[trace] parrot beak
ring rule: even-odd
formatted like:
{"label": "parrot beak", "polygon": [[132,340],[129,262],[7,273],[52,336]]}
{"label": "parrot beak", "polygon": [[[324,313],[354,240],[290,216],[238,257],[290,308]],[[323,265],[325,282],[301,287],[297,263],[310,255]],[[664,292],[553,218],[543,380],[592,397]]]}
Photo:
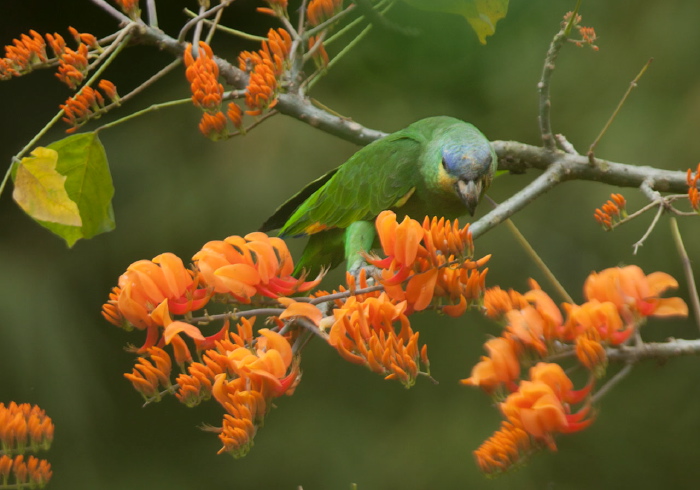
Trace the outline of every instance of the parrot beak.
{"label": "parrot beak", "polygon": [[470,181],[459,180],[456,185],[457,191],[459,196],[465,205],[470,215],[473,216],[481,196],[482,192],[483,184],[481,180],[474,181],[470,180]]}

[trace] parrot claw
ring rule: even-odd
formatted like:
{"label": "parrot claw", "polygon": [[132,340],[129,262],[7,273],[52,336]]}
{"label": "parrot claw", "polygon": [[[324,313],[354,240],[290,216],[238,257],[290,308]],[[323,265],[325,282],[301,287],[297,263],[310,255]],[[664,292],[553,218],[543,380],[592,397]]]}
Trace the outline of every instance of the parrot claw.
{"label": "parrot claw", "polygon": [[361,274],[364,269],[365,273],[366,281],[368,288],[378,283],[378,279],[380,276],[380,269],[372,265],[368,264],[362,260],[358,260],[347,270],[355,279],[355,283],[359,286],[361,282]]}

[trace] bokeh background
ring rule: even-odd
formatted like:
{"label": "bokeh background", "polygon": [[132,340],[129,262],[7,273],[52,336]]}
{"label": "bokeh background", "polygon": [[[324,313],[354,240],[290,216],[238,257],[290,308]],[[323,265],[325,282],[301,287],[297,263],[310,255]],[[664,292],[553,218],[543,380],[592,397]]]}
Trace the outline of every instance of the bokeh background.
{"label": "bokeh background", "polygon": [[[304,352],[304,379],[293,397],[279,399],[245,460],[216,455],[219,439],[196,428],[202,423],[218,424],[222,411],[212,402],[190,410],[170,398],[142,409],[140,397],[121,375],[132,368],[133,358],[122,347],[143,342],[139,333],[124,333],[101,319],[99,309],[117,278],[131,262],[169,251],[187,259],[207,241],[252,231],[284,200],[309,181],[341,163],[358,148],[285,116],[276,116],[244,137],[214,144],[197,133],[199,111],[189,105],[152,114],[102,133],[115,183],[116,230],[70,248],[27,218],[12,202],[10,189],[0,199],[0,401],[39,403],[55,421],[56,438],[48,457],[55,469],[51,489],[161,489],[215,488],[346,489],[355,481],[361,489],[483,488],[487,489],[696,488],[700,477],[700,363],[697,358],[675,359],[665,363],[645,362],[602,400],[595,423],[584,432],[558,438],[559,453],[541,452],[521,470],[487,481],[477,470],[470,453],[499,426],[500,418],[483,393],[458,386],[457,380],[468,376],[488,335],[498,335],[497,327],[473,312],[456,321],[428,315],[415,321],[429,347],[436,385],[422,380],[410,391],[341,360],[332,349],[315,340]],[[491,138],[539,144],[536,87],[547,47],[563,15],[575,2],[513,1],[495,36],[483,47],[462,18],[418,11],[399,2],[390,15],[395,22],[419,29],[415,38],[376,30],[315,87],[312,95],[336,111],[372,128],[393,131],[425,116],[447,114],[473,122]],[[633,78],[650,56],[656,59],[598,148],[598,156],[621,162],[684,170],[700,161],[700,29],[700,2],[622,0],[614,2],[583,2],[583,23],[597,29],[600,51],[566,46],[561,54],[552,84],[553,126],[583,152],[598,133]],[[635,257],[631,249],[653,219],[651,213],[609,234],[602,231],[591,214],[613,192],[623,192],[632,211],[645,203],[638,191],[585,182],[563,184],[520,212],[515,221],[572,295],[580,301],[582,282],[590,271],[631,262],[683,278],[665,217]],[[69,94],[47,71],[0,84],[0,159],[4,166],[49,119]],[[113,20],[87,0],[2,2],[0,45],[30,29],[66,34],[67,25],[102,36],[116,28]],[[524,289],[528,277],[542,278],[503,226],[477,240],[477,254],[491,253],[489,284]],[[167,55],[139,46],[127,50],[106,75],[124,94],[169,61]],[[114,118],[154,103],[189,96],[181,70],[121,109]],[[262,1],[238,0],[225,16],[226,24],[264,34],[271,20],[253,11]],[[698,337],[691,320],[651,321],[643,328],[647,340]],[[194,1],[159,2],[161,25],[173,35],[183,23],[182,7],[197,8]],[[504,201],[533,178],[534,174],[501,177],[488,194]],[[699,221],[687,218],[679,224],[692,258],[700,257]],[[219,35],[213,44],[216,53],[229,56],[257,46]],[[44,144],[63,137],[62,128],[47,135]],[[682,284],[678,294],[687,298],[687,287]]]}

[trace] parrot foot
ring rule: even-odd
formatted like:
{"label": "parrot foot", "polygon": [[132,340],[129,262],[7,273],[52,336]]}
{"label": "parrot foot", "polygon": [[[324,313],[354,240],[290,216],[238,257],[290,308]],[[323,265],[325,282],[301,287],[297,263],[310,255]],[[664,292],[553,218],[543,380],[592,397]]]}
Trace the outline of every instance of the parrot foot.
{"label": "parrot foot", "polygon": [[373,286],[378,283],[378,279],[380,276],[380,269],[363,261],[357,261],[348,271],[355,279],[355,284],[359,286],[361,282],[361,275],[362,271],[365,271],[365,275],[367,286],[369,287]]}

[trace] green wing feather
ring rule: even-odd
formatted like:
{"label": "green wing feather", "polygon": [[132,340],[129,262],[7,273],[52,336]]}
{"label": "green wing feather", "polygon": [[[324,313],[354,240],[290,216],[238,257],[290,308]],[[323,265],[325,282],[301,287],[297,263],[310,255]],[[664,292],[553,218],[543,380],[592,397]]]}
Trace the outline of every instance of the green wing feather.
{"label": "green wing feather", "polygon": [[297,208],[308,198],[315,192],[329,181],[338,170],[338,168],[336,168],[308,184],[301,190],[280,206],[262,225],[258,231],[266,232],[282,228]]}
{"label": "green wing feather", "polygon": [[421,155],[423,136],[408,128],[392,134],[367,146],[356,153],[338,169],[336,173],[297,208],[281,229],[280,236],[297,236],[306,235],[331,228],[346,228],[355,221],[372,219],[383,210],[390,208],[414,188],[421,176],[416,170],[416,162]]}

